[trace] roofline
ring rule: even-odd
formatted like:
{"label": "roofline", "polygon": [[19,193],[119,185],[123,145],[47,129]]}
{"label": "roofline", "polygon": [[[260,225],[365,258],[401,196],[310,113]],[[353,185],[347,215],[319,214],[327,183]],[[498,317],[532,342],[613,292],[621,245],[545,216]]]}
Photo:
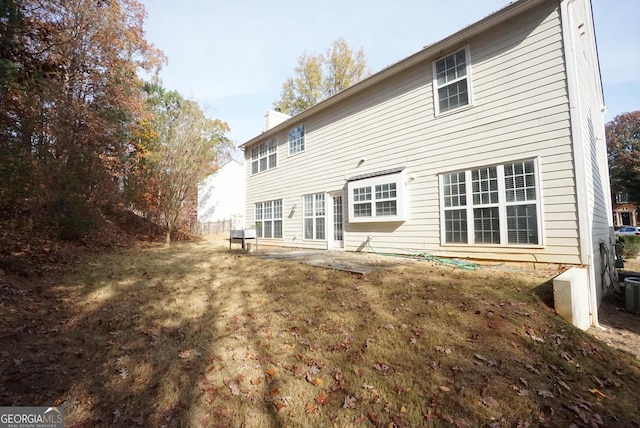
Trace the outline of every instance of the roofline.
{"label": "roofline", "polygon": [[600,87],[600,92],[602,103],[601,109],[602,113],[605,113],[607,109],[605,96],[601,69],[600,64],[600,59],[598,45],[597,40],[597,36],[595,18],[593,10],[593,1],[590,1],[590,17],[592,26],[593,34],[593,38],[595,46],[595,50],[597,65]]}
{"label": "roofline", "polygon": [[616,204],[613,204],[612,208],[614,210],[627,207],[630,208],[637,209],[638,207],[638,205],[634,203],[620,203]]}
{"label": "roofline", "polygon": [[224,163],[219,166],[219,168],[221,168],[227,165],[232,162],[236,162],[236,163],[241,166],[244,164],[232,157]]}
{"label": "roofline", "polygon": [[405,167],[404,166],[398,167],[390,169],[362,174],[349,178],[345,181],[349,182],[356,181],[388,175],[397,174],[404,171]]}
{"label": "roofline", "polygon": [[560,1],[558,0],[517,0],[488,16],[437,42],[425,47],[421,50],[387,67],[365,79],[310,107],[297,115],[238,146],[243,150],[250,146],[269,138],[301,122],[313,115],[334,105],[351,96],[361,92],[374,85],[432,57],[439,57],[447,53],[447,51],[460,45],[467,39],[498,25],[528,10],[536,5],[551,1]]}

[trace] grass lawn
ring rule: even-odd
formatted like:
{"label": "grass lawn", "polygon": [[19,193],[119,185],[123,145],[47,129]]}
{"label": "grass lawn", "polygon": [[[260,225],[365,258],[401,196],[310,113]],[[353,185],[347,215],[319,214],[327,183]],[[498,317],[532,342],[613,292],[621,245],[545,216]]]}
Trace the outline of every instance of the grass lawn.
{"label": "grass lawn", "polygon": [[67,427],[121,426],[188,427],[372,427],[455,426],[459,427],[594,426],[637,426],[639,422],[640,361],[611,348],[561,320],[548,305],[554,272],[493,267],[470,271],[424,262],[403,264],[363,276],[305,265],[293,260],[264,260],[229,250],[226,240],[176,243],[169,248],[154,243],[83,260],[62,277],[43,277],[35,280],[0,276],[0,405],[64,405]]}

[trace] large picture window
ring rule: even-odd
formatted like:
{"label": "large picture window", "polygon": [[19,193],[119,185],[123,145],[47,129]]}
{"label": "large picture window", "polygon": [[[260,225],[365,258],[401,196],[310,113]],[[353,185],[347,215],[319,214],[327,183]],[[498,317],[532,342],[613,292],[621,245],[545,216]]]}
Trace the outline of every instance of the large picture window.
{"label": "large picture window", "polygon": [[301,124],[289,130],[288,135],[289,155],[292,155],[301,152],[305,151],[305,128],[304,124]]}
{"label": "large picture window", "polygon": [[282,199],[256,203],[254,209],[254,215],[257,237],[262,238],[282,238]]}
{"label": "large picture window", "polygon": [[325,221],[326,217],[325,194],[323,193],[316,193],[318,194],[303,195],[303,201],[304,207],[303,211],[304,227],[304,239],[309,240],[326,240],[326,230]]}
{"label": "large picture window", "polygon": [[349,204],[349,222],[371,222],[404,221],[404,186],[405,182],[403,168],[388,170],[352,178],[348,180]]}
{"label": "large picture window", "polygon": [[542,245],[541,238],[540,203],[537,162],[533,159],[511,163],[443,174],[441,178],[441,193],[443,212],[443,243],[517,245]]}
{"label": "large picture window", "polygon": [[277,140],[274,138],[251,149],[251,173],[254,174],[268,170],[277,166]]}
{"label": "large picture window", "polygon": [[436,114],[447,112],[471,104],[470,77],[470,65],[468,49],[466,48],[433,62],[434,78],[433,84],[436,103]]}

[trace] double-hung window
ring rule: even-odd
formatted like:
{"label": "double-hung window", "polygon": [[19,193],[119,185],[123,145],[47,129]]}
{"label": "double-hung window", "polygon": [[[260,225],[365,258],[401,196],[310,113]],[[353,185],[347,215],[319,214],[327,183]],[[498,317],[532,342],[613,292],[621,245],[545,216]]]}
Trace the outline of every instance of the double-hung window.
{"label": "double-hung window", "polygon": [[540,216],[541,204],[539,190],[537,160],[526,160],[517,162],[443,174],[441,176],[441,193],[443,212],[443,243],[513,245],[542,245],[541,221]]}
{"label": "double-hung window", "polygon": [[255,203],[254,211],[254,215],[256,227],[256,235],[260,238],[282,238],[282,199]]}
{"label": "double-hung window", "polygon": [[299,125],[290,129],[288,133],[289,156],[291,155],[305,151],[305,127],[303,123]]}
{"label": "double-hung window", "polygon": [[436,114],[444,113],[471,104],[470,67],[469,52],[468,48],[464,48],[456,52],[438,60],[433,63],[434,81],[433,79],[434,95],[436,106]]}
{"label": "double-hung window", "polygon": [[355,217],[368,217],[372,216],[372,195],[371,186],[365,186],[361,187],[354,187],[352,191],[353,193],[353,209]]}
{"label": "double-hung window", "polygon": [[397,182],[386,182],[386,183],[371,185],[364,183],[364,187],[353,187],[353,207],[354,217],[391,216],[395,216],[398,214],[397,193]]}
{"label": "double-hung window", "polygon": [[254,174],[268,170],[277,166],[277,140],[273,138],[251,149],[251,173]]}
{"label": "double-hung window", "polygon": [[375,191],[376,211],[376,216],[393,216],[397,215],[397,190],[396,192],[397,185],[394,181],[377,185],[374,186]]}
{"label": "double-hung window", "polygon": [[374,222],[405,221],[404,202],[404,186],[405,182],[403,168],[393,170],[388,170],[356,177],[349,179],[347,187],[349,194],[349,222]]}
{"label": "double-hung window", "polygon": [[620,204],[629,202],[629,196],[627,192],[619,192],[617,193],[616,194],[616,203]]}
{"label": "double-hung window", "polygon": [[304,240],[326,240],[326,235],[325,219],[326,217],[325,194],[323,193],[303,195]]}

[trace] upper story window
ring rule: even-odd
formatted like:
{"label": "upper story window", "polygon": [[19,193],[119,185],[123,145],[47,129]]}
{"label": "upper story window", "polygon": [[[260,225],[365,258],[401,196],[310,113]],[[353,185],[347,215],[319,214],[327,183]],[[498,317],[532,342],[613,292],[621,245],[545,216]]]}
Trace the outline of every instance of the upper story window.
{"label": "upper story window", "polygon": [[438,60],[433,63],[434,77],[434,97],[436,101],[436,114],[444,113],[471,104],[470,68],[469,51],[467,47]]}
{"label": "upper story window", "polygon": [[257,146],[256,146],[251,149],[251,173],[254,174],[273,168],[277,167],[277,140],[274,138]]}
{"label": "upper story window", "polygon": [[374,222],[405,221],[404,202],[404,188],[405,182],[403,168],[398,169],[383,171],[376,173],[355,177],[348,180],[349,204],[349,222]]}
{"label": "upper story window", "polygon": [[304,124],[301,124],[289,130],[288,135],[289,155],[292,155],[301,152],[305,151],[305,128]]}
{"label": "upper story window", "polygon": [[527,160],[512,163],[449,173],[441,175],[441,205],[443,209],[443,243],[515,245],[542,245],[542,239],[540,214],[541,202],[539,191],[537,161]]}
{"label": "upper story window", "polygon": [[629,202],[629,197],[628,193],[624,192],[618,192],[616,195],[616,203],[620,204]]}

